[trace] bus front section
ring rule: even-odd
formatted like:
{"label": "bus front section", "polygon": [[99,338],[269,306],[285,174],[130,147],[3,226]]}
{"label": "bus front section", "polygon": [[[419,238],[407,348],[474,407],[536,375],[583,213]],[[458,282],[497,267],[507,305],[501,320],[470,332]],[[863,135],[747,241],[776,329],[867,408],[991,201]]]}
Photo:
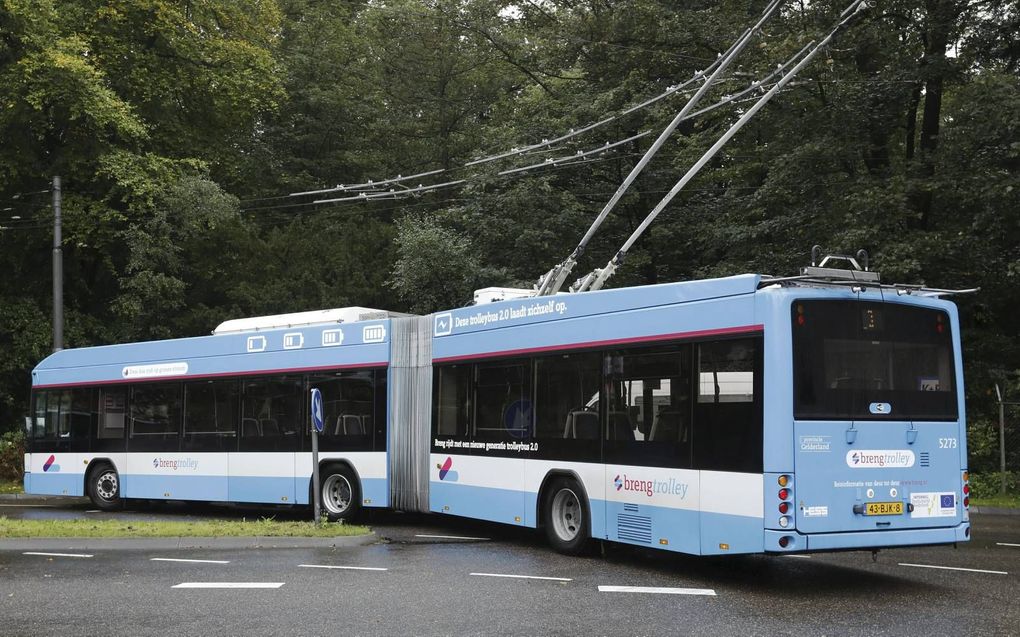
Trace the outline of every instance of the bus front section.
{"label": "bus front section", "polygon": [[766,517],[766,551],[805,551],[877,548],[895,546],[945,544],[969,540],[969,488],[966,467],[965,423],[958,324],[953,304],[925,297],[892,297],[871,294],[854,298],[794,297],[789,309],[792,338],[793,475],[777,477],[775,491],[776,525]]}

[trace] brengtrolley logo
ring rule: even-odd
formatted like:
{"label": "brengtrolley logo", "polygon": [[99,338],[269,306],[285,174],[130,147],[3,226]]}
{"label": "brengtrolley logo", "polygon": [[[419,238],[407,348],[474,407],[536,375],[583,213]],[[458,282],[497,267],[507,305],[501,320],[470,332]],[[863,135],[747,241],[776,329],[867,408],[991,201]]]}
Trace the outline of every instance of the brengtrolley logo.
{"label": "brengtrolley logo", "polygon": [[913,466],[915,462],[915,456],[913,452],[908,450],[859,450],[846,452],[846,464],[852,468],[908,468]]}
{"label": "brengtrolley logo", "polygon": [[666,480],[655,480],[633,479],[628,478],[626,474],[621,475],[617,474],[613,481],[617,491],[624,491],[642,493],[651,498],[654,494],[673,495],[679,495],[681,499],[685,498],[689,485],[674,478]]}
{"label": "brengtrolley logo", "polygon": [[55,455],[50,455],[48,459],[44,462],[43,467],[43,472],[60,472],[60,465],[55,463]]}
{"label": "brengtrolley logo", "polygon": [[451,470],[453,462],[451,457],[447,457],[444,463],[436,465],[439,470],[439,478],[441,481],[452,482],[456,482],[459,476],[457,471]]}
{"label": "brengtrolley logo", "polygon": [[186,470],[197,470],[198,460],[190,458],[178,459],[167,459],[155,457],[152,462],[154,469],[169,469],[175,471],[179,469]]}

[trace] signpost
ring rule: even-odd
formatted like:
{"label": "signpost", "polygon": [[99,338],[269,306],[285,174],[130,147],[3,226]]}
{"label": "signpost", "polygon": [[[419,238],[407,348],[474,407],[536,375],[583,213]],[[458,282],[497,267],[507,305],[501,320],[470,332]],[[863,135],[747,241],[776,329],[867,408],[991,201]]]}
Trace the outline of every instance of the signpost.
{"label": "signpost", "polygon": [[321,487],[319,473],[318,446],[318,434],[322,432],[324,427],[322,394],[318,388],[312,388],[310,392],[312,431],[311,429],[313,476],[314,518],[316,524],[320,524],[321,518],[320,508],[321,504]]}

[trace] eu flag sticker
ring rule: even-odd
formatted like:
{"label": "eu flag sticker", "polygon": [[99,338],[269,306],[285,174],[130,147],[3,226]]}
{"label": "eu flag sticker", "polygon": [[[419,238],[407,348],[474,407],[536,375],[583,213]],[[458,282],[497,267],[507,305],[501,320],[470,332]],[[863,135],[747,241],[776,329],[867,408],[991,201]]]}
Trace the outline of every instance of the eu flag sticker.
{"label": "eu flag sticker", "polygon": [[940,498],[940,502],[941,508],[955,508],[955,494],[949,493],[951,494],[942,494]]}

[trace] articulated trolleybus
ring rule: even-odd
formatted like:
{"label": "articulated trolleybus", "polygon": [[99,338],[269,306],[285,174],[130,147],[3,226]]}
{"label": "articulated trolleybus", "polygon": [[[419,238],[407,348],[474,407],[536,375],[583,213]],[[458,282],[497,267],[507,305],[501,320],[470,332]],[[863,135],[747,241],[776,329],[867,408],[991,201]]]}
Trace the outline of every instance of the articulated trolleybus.
{"label": "articulated trolleybus", "polygon": [[540,297],[489,289],[502,299],[421,317],[355,308],[226,322],[212,336],[59,351],[36,367],[24,488],[28,493],[87,495],[103,510],[136,498],[308,505],[313,491],[307,396],[313,386],[323,394],[326,428],[320,438],[322,508],[332,519],[349,519],[365,506],[431,512],[544,529],[553,547],[566,553],[580,552],[592,538],[694,554],[777,553],[953,543],[969,539],[968,486],[958,311],[942,290],[883,284],[874,272],[816,266],[788,279],[754,275]]}

